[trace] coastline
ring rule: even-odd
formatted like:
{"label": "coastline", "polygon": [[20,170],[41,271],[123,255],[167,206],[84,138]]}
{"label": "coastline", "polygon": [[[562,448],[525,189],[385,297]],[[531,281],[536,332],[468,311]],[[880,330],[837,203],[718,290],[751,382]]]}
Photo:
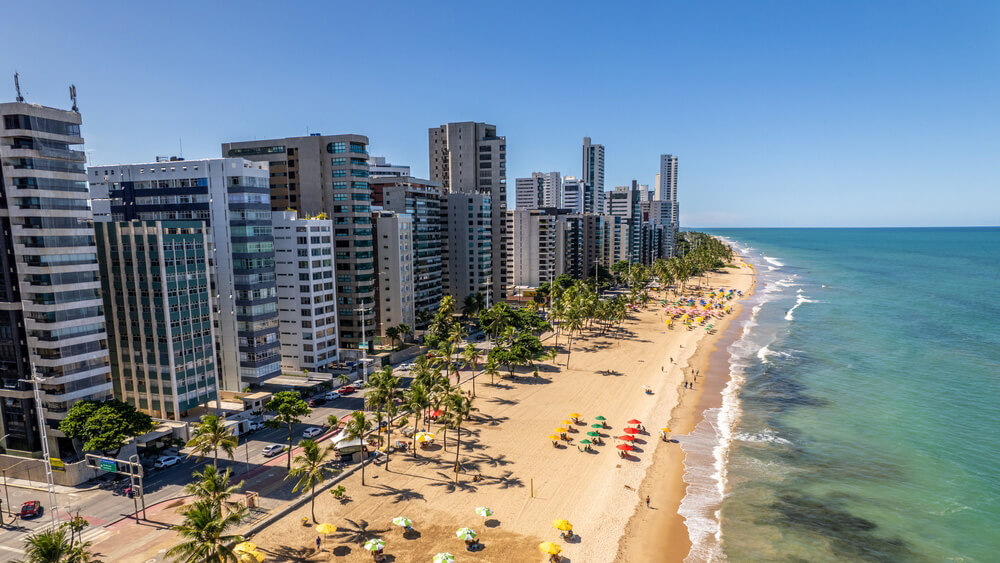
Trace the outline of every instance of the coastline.
{"label": "coastline", "polygon": [[[692,546],[684,516],[679,513],[680,505],[687,493],[688,484],[684,479],[686,454],[677,444],[659,441],[654,450],[652,464],[646,473],[638,490],[640,498],[651,497],[652,512],[637,504],[620,540],[615,563],[625,563],[635,561],[679,562],[685,560]],[[717,332],[700,340],[683,369],[684,381],[695,380],[695,373],[700,373],[693,389],[685,389],[682,384],[677,385],[678,400],[670,415],[670,426],[673,435],[687,435],[702,421],[706,410],[721,407],[722,394],[729,380],[729,347],[739,336],[739,324],[733,322],[742,318],[744,311],[742,301],[753,294],[756,288],[756,269],[739,255],[740,272],[747,268],[753,277],[750,287],[742,299],[733,306],[734,312],[723,320]]]}

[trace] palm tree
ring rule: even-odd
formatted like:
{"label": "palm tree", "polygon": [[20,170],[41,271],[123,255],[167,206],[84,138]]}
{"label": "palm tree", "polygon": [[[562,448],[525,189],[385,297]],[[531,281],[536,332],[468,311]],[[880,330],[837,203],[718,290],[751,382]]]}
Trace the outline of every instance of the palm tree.
{"label": "palm tree", "polygon": [[296,457],[294,461],[295,465],[289,472],[286,478],[299,478],[291,492],[311,490],[311,514],[313,522],[316,523],[315,510],[315,487],[323,482],[330,470],[324,467],[326,458],[333,447],[321,448],[315,441],[306,439],[301,443],[302,453]]}
{"label": "palm tree", "polygon": [[476,396],[475,384],[476,376],[476,372],[478,369],[478,365],[482,358],[482,352],[474,345],[476,344],[469,342],[462,352],[462,357],[465,367],[472,367],[472,380],[473,396]]}
{"label": "palm tree", "polygon": [[24,558],[15,563],[98,563],[90,551],[90,542],[83,542],[74,546],[71,538],[72,532],[67,537],[67,529],[61,526],[26,536],[24,543]]}
{"label": "palm tree", "polygon": [[413,330],[408,324],[402,323],[395,328],[398,328],[401,339],[401,344],[405,343],[407,336],[411,336],[413,334]]}
{"label": "palm tree", "polygon": [[70,531],[70,547],[73,547],[77,535],[82,534],[82,530],[91,525],[88,521],[77,513],[77,514],[60,526]]}
{"label": "palm tree", "polygon": [[244,540],[243,536],[226,532],[239,525],[246,517],[245,509],[223,514],[220,506],[204,500],[199,500],[192,504],[184,513],[183,523],[171,527],[183,541],[166,551],[167,556],[183,563],[239,563],[239,558],[233,547]]}
{"label": "palm tree", "polygon": [[197,479],[185,485],[185,490],[202,500],[218,506],[234,510],[238,507],[238,503],[227,501],[231,496],[238,493],[244,484],[244,480],[234,484],[230,484],[232,472],[228,467],[224,473],[220,473],[215,466],[206,466],[202,472],[193,472],[192,477]]}
{"label": "palm tree", "polygon": [[447,399],[447,425],[451,427],[455,430],[457,443],[456,448],[455,465],[456,481],[457,483],[459,467],[458,464],[461,442],[461,424],[470,417],[472,412],[479,410],[472,406],[472,399],[459,390],[449,395]]}
{"label": "palm tree", "polygon": [[440,342],[435,354],[434,363],[439,366],[444,367],[446,376],[450,379],[451,372],[454,365],[454,355],[458,350],[457,345],[452,337]]}
{"label": "palm tree", "polygon": [[[423,382],[414,380],[404,394],[404,403],[408,409],[415,413],[414,431],[418,428],[421,417],[430,405],[431,398],[427,387]],[[416,456],[416,431],[413,432],[411,444],[414,456]]]}
{"label": "palm tree", "polygon": [[400,331],[398,327],[394,326],[391,326],[387,328],[386,327],[385,332],[386,336],[394,343],[400,336]]}
{"label": "palm tree", "polygon": [[583,320],[579,311],[575,307],[568,312],[564,322],[565,327],[569,334],[569,339],[567,353],[567,358],[566,367],[569,368],[573,339],[573,333],[582,329],[583,325]]}
{"label": "palm tree", "polygon": [[194,435],[186,446],[192,449],[188,456],[197,455],[199,460],[209,453],[214,454],[213,465],[217,467],[218,451],[220,449],[227,453],[230,459],[234,459],[234,453],[238,445],[238,439],[225,425],[225,419],[214,414],[207,414],[201,417],[201,422],[195,430]]}
{"label": "palm tree", "polygon": [[[372,430],[372,426],[371,421],[366,417],[364,412],[360,411],[353,411],[345,427],[346,436],[348,440],[361,440],[362,444],[362,452],[366,453],[365,435]],[[362,487],[365,485],[365,465],[363,459],[361,470]]]}
{"label": "palm tree", "polygon": [[495,384],[495,378],[500,372],[498,363],[494,357],[488,357],[486,362],[484,366],[484,373],[490,375],[491,379],[491,384]]}

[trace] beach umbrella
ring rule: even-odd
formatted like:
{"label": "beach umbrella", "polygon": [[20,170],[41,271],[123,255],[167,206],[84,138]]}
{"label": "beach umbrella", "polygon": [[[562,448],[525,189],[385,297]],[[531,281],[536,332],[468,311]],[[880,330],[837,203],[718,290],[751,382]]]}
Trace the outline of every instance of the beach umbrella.
{"label": "beach umbrella", "polygon": [[454,563],[455,559],[453,555],[449,553],[437,553],[433,558],[433,563]]}
{"label": "beach umbrella", "polygon": [[258,550],[246,551],[237,551],[233,549],[240,563],[262,563],[266,558],[266,554]]}
{"label": "beach umbrella", "polygon": [[549,435],[548,438],[550,440],[556,440],[560,439],[560,437],[556,435]]}
{"label": "beach umbrella", "polygon": [[257,550],[257,545],[254,543],[249,541],[245,541],[235,545],[233,549],[235,551],[242,551],[251,552]]}
{"label": "beach umbrella", "polygon": [[475,508],[476,514],[484,518],[491,517],[494,513],[490,508],[483,506]]}
{"label": "beach umbrella", "polygon": [[604,425],[595,423],[591,425],[591,428],[603,428],[603,426]]}
{"label": "beach umbrella", "polygon": [[633,441],[635,440],[634,436],[628,435],[622,435],[624,436],[619,436],[617,439],[625,441]]}
{"label": "beach umbrella", "polygon": [[641,421],[640,421],[636,419],[632,419],[628,421],[627,424],[641,424]]}
{"label": "beach umbrella", "polygon": [[553,521],[553,527],[560,530],[565,531],[572,530],[572,524],[564,519],[557,519]]}
{"label": "beach umbrella", "polygon": [[432,417],[438,417],[442,415],[443,413],[444,412],[440,409],[436,409],[432,411],[431,410],[430,415]]}
{"label": "beach umbrella", "polygon": [[671,431],[670,428],[666,427],[662,428],[661,427],[661,431],[665,432],[669,432]]}
{"label": "beach umbrella", "polygon": [[385,545],[386,545],[384,540],[377,538],[372,538],[367,541],[364,545],[364,549],[371,552],[378,551],[384,549]]}
{"label": "beach umbrella", "polygon": [[456,531],[456,535],[458,538],[466,541],[473,540],[478,536],[472,529],[465,527],[467,528],[461,528]]}
{"label": "beach umbrella", "polygon": [[419,442],[425,442],[434,441],[435,437],[434,434],[427,432],[421,432],[416,435],[415,439]]}
{"label": "beach umbrella", "polygon": [[563,420],[562,419],[561,424],[566,425],[570,425],[574,423],[572,421],[567,419],[568,420]]}
{"label": "beach umbrella", "polygon": [[399,516],[392,519],[394,525],[403,527],[408,528],[413,524],[411,520],[403,516]]}
{"label": "beach umbrella", "polygon": [[606,420],[605,417],[601,416],[597,416],[596,418],[595,416],[595,420],[601,421],[605,421]]}
{"label": "beach umbrella", "polygon": [[568,429],[559,427],[554,430],[554,432],[559,433],[566,433]]}
{"label": "beach umbrella", "polygon": [[572,418],[579,418],[581,415],[578,413],[571,413],[569,416]]}
{"label": "beach umbrella", "polygon": [[624,451],[630,451],[634,449],[632,445],[626,444],[620,444],[615,447],[618,449]]}
{"label": "beach umbrella", "polygon": [[600,433],[595,431],[586,432],[588,436],[596,437],[600,437]]}
{"label": "beach umbrella", "polygon": [[623,431],[628,434],[635,434],[639,432],[640,431],[636,428],[631,427],[623,429],[625,430]]}
{"label": "beach umbrella", "polygon": [[337,532],[338,530],[337,526],[329,523],[322,523],[315,528],[318,534],[325,535],[329,535]]}
{"label": "beach umbrella", "polygon": [[552,542],[544,542],[539,544],[539,548],[543,553],[555,555],[561,552],[561,548],[559,545]]}
{"label": "beach umbrella", "polygon": [[591,444],[592,442],[588,439],[584,439],[579,441],[580,444]]}

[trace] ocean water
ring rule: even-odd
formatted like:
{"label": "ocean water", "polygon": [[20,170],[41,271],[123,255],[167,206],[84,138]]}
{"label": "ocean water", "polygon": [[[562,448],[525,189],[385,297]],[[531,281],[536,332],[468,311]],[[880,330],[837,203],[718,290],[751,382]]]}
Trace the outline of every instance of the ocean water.
{"label": "ocean water", "polygon": [[740,229],[708,231],[733,243],[759,270],[757,293],[748,299],[738,339],[729,347],[731,376],[721,407],[706,413],[706,418],[681,444],[688,454],[687,478],[691,485],[681,507],[694,545],[689,561],[1000,561],[1000,228],[927,229]]}

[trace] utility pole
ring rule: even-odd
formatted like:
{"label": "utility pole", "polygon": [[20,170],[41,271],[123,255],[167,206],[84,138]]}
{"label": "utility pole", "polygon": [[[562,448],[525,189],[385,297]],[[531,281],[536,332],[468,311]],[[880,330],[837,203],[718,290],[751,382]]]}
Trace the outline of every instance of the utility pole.
{"label": "utility pole", "polygon": [[53,526],[55,526],[57,509],[56,498],[51,463],[51,459],[47,437],[47,427],[45,419],[44,410],[40,385],[44,380],[39,377],[33,360],[29,357],[32,379],[30,380],[33,390],[40,435],[43,451],[43,457],[50,508],[50,516]]}
{"label": "utility pole", "polygon": [[[362,358],[361,362],[362,366],[362,382],[367,384],[367,355],[368,343],[366,339],[366,316],[364,307],[355,310],[361,313],[361,330],[362,334],[361,336],[362,340],[360,344],[360,347],[362,351]],[[363,301],[361,305],[364,305]]]}

